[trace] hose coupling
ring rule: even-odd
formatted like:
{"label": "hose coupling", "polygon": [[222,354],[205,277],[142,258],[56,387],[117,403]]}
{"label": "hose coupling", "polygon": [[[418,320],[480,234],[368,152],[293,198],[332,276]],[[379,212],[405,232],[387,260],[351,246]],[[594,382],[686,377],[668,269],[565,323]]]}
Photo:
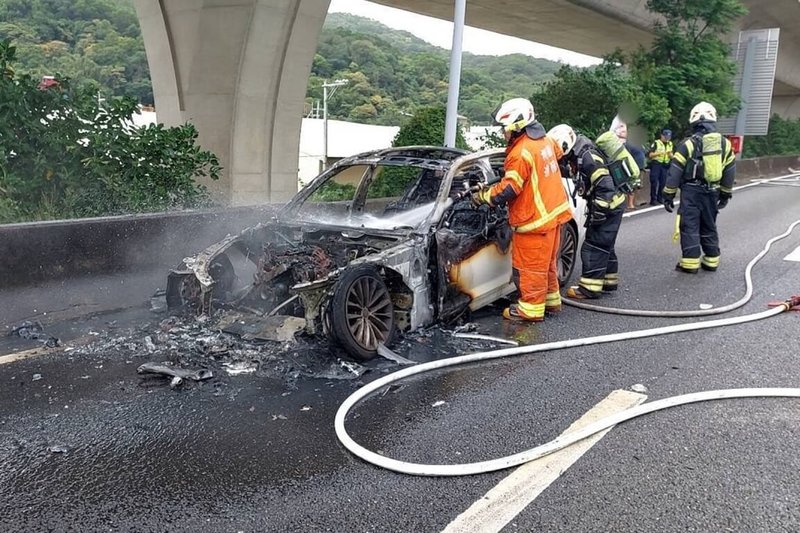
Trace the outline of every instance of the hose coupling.
{"label": "hose coupling", "polygon": [[800,311],[800,295],[793,295],[784,301],[780,301],[772,302],[768,303],[768,307],[777,307],[781,306],[785,307],[785,311]]}

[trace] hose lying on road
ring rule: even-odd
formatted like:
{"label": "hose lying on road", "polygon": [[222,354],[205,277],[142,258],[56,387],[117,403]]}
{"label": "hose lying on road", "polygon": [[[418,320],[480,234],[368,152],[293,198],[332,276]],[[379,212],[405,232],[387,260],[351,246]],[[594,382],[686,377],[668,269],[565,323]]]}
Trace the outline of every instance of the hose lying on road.
{"label": "hose lying on road", "polygon": [[751,322],[774,316],[800,304],[799,299],[785,302],[769,310],[754,314],[689,324],[685,324],[576,339],[476,353],[434,361],[406,368],[383,377],[357,390],[342,403],[335,416],[335,431],[340,442],[353,454],[374,465],[401,473],[424,476],[457,476],[491,472],[523,464],[559,450],[622,421],[654,411],[688,403],[716,399],[750,397],[800,397],[800,389],[738,389],[704,392],[669,398],[648,404],[644,404],[593,424],[580,432],[568,435],[524,452],[494,460],[456,465],[428,465],[401,461],[380,455],[365,448],[353,440],[346,431],[345,420],[349,411],[364,398],[386,386],[416,375],[448,367],[508,357],[568,348],[642,338]]}
{"label": "hose lying on road", "polygon": [[658,317],[694,317],[707,316],[725,313],[742,307],[751,299],[753,290],[751,274],[753,266],[765,256],[773,243],[790,235],[796,226],[800,225],[800,219],[791,224],[785,232],[767,241],[763,250],[752,259],[745,268],[745,275],[746,290],[744,296],[736,302],[718,308],[695,310],[667,310],[663,311],[619,308],[607,307],[591,304],[581,301],[565,298],[561,301],[567,305],[582,309],[606,313],[633,316]]}
{"label": "hose lying on road", "polygon": [[[800,388],[754,388],[708,391],[672,397],[641,405],[596,422],[577,432],[568,434],[529,450],[502,458],[472,463],[449,465],[430,465],[400,461],[376,453],[363,447],[350,437],[345,427],[345,420],[350,410],[363,399],[382,388],[415,375],[455,366],[501,358],[583,346],[630,340],[739,324],[765,319],[787,311],[800,304],[800,297],[792,297],[775,307],[759,313],[713,320],[575,339],[475,353],[430,362],[406,368],[378,379],[357,390],[342,403],[336,414],[334,423],[337,438],[351,453],[374,465],[401,473],[423,476],[459,476],[491,472],[516,466],[548,455],[621,422],[649,413],[675,406],[704,401],[734,398],[757,397],[800,397]],[[781,238],[785,237],[800,221],[796,221]],[[750,271],[748,267],[746,278],[751,288]],[[770,240],[766,248],[777,239]]]}
{"label": "hose lying on road", "polygon": [[[567,298],[563,299],[563,304],[582,309],[605,313],[632,316],[657,317],[667,317],[671,318],[682,317],[693,317],[708,316],[725,313],[739,308],[746,304],[752,296],[752,281],[750,275],[753,266],[766,254],[773,243],[784,238],[789,235],[800,221],[795,221],[784,234],[775,237],[767,242],[762,252],[752,259],[745,270],[746,293],[741,299],[733,303],[719,308],[696,310],[682,310],[664,311],[633,309],[615,308],[596,305],[581,301],[572,300]],[[800,172],[789,168],[790,174],[759,180],[734,188],[735,191],[765,184],[773,184],[789,178],[800,178]],[[642,211],[631,213],[641,215]],[[681,202],[677,201],[676,206]]]}

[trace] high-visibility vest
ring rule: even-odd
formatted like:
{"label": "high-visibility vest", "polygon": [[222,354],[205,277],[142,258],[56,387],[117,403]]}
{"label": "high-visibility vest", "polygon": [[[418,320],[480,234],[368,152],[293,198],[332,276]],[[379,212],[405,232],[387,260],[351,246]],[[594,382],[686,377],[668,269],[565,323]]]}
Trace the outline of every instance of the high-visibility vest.
{"label": "high-visibility vest", "polygon": [[661,154],[651,159],[654,161],[663,164],[669,164],[670,158],[669,152],[673,152],[673,146],[674,146],[672,141],[663,142],[659,139],[657,139],[654,144],[655,144],[655,152],[661,152]]}

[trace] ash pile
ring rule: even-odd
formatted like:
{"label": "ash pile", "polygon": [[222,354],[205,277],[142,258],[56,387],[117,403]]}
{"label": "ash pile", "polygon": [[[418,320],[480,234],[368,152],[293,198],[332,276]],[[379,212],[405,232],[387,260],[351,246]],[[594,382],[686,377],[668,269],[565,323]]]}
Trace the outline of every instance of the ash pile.
{"label": "ash pile", "polygon": [[[138,370],[144,381],[157,383],[166,379],[174,387],[195,387],[207,381],[215,382],[229,376],[249,375],[280,380],[291,390],[302,377],[330,380],[355,380],[367,371],[366,367],[348,360],[344,353],[318,339],[292,336],[279,341],[262,340],[251,330],[245,320],[233,320],[229,314],[222,313],[212,318],[206,316],[190,317],[171,316],[165,319],[125,330],[95,333],[97,338],[91,344],[68,348],[71,357],[113,358],[139,363]],[[278,335],[288,335],[285,330]]]}

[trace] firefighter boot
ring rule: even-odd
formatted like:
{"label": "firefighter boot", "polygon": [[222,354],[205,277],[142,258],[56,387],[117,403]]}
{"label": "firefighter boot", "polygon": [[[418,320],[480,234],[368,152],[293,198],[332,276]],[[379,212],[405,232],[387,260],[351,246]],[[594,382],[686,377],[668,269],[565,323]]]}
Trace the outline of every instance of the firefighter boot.
{"label": "firefighter boot", "polygon": [[612,292],[618,290],[619,278],[618,273],[606,273],[603,283],[602,292]]}
{"label": "firefighter boot", "polygon": [[684,266],[680,263],[679,263],[675,265],[675,270],[678,271],[691,274],[697,274],[699,269],[697,268],[689,268]]}
{"label": "firefighter boot", "polygon": [[597,299],[599,296],[584,288],[585,287],[577,286],[573,286],[567,289],[566,296],[573,299]]}
{"label": "firefighter boot", "polygon": [[680,261],[676,265],[675,270],[686,273],[694,274],[698,273],[700,265],[700,258],[690,258],[682,257]]}
{"label": "firefighter boot", "polygon": [[533,322],[542,322],[544,319],[544,317],[529,316],[522,313],[517,304],[511,304],[508,308],[504,309],[502,314],[504,319],[516,321]]}
{"label": "firefighter boot", "polygon": [[545,315],[555,315],[561,312],[562,307],[561,304],[561,296],[559,291],[555,291],[553,292],[548,292],[546,296],[545,307]]}
{"label": "firefighter boot", "polygon": [[718,268],[720,259],[719,256],[713,257],[703,256],[702,260],[700,265],[703,270],[711,272],[715,272]]}

